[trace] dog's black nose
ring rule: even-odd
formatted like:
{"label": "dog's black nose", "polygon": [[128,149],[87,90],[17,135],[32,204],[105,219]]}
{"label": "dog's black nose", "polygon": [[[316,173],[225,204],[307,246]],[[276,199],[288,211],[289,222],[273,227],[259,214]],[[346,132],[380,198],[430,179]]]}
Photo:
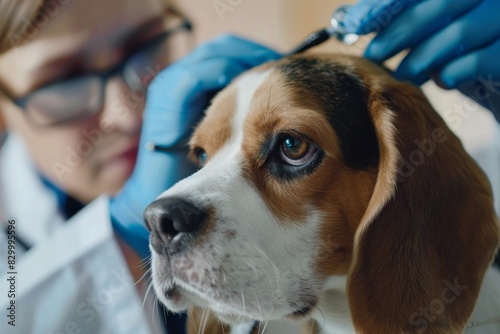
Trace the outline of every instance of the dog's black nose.
{"label": "dog's black nose", "polygon": [[177,248],[173,243],[182,243],[181,238],[174,238],[180,233],[188,234],[194,232],[201,224],[207,215],[205,211],[198,208],[191,203],[183,199],[174,197],[168,198],[159,199],[151,203],[144,211],[144,218],[147,229],[151,232],[151,245],[158,253],[162,253],[160,249],[164,247]]}

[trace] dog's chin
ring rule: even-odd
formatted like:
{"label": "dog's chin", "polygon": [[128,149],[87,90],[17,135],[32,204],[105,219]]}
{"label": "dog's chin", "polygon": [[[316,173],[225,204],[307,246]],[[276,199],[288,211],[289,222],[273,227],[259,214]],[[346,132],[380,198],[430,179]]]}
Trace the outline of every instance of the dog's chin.
{"label": "dog's chin", "polygon": [[185,290],[177,284],[174,283],[174,277],[172,273],[170,261],[169,257],[157,256],[153,255],[152,260],[152,283],[157,297],[170,311],[179,313],[187,310],[193,303],[187,296]]}
{"label": "dog's chin", "polygon": [[[211,286],[205,285],[201,289],[198,282],[185,281],[173,273],[168,260],[157,256],[153,256],[153,286],[159,300],[172,312],[183,312],[193,306],[210,309],[222,322],[233,325],[238,324],[281,319],[298,320],[308,317],[312,309],[317,304],[318,298],[314,293],[303,294],[311,287],[300,288],[300,298],[296,301],[285,303],[277,302],[276,298],[269,298],[257,299],[252,303],[247,303],[242,306],[242,299],[243,291],[239,294],[222,288],[220,284]],[[241,286],[245,286],[242,281]]]}
{"label": "dog's chin", "polygon": [[181,288],[175,285],[173,285],[167,288],[161,288],[157,287],[157,284],[154,284],[155,291],[158,298],[170,311],[178,313],[186,311],[189,307],[193,305],[193,304],[186,296],[183,292]]}
{"label": "dog's chin", "polygon": [[199,294],[176,284],[171,285],[167,288],[158,288],[158,284],[154,284],[155,291],[159,299],[170,311],[178,313],[187,311],[191,307],[196,306],[210,309],[217,318],[224,323],[231,325],[245,324],[252,323],[256,321],[266,321],[271,320],[286,319],[294,321],[303,319],[308,317],[311,310],[316,304],[316,302],[305,303],[305,306],[296,310],[290,310],[290,312],[277,317],[266,317],[266,310],[261,310],[260,315],[256,317],[245,313],[245,309],[237,310],[237,305],[226,305],[218,303],[215,304]]}
{"label": "dog's chin", "polygon": [[154,287],[156,294],[159,299],[170,311],[178,313],[186,311],[189,308],[193,306],[198,306],[204,308],[210,308],[213,313],[223,322],[229,324],[233,324],[250,323],[256,320],[248,316],[241,314],[229,313],[225,310],[223,311],[209,307],[210,303],[206,302],[203,297],[201,297],[175,284],[170,285],[168,288],[159,288],[160,284],[155,283]]}

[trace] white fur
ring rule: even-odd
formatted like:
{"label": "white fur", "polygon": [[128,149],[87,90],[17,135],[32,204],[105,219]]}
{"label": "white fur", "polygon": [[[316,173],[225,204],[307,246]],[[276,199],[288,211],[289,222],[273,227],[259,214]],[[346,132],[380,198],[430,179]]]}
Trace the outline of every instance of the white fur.
{"label": "white fur", "polygon": [[[312,291],[317,286],[313,267],[321,219],[319,213],[311,209],[306,221],[298,222],[281,221],[272,214],[262,197],[252,184],[242,176],[241,169],[243,161],[241,150],[244,122],[250,111],[249,107],[254,93],[267,76],[267,72],[246,75],[237,82],[238,93],[236,114],[233,120],[232,136],[227,144],[197,173],[181,181],[159,197],[175,196],[188,199],[200,207],[210,207],[216,212],[215,227],[200,244],[184,253],[172,257],[171,268],[164,269],[169,263],[153,253],[153,283],[159,298],[171,309],[180,310],[192,302],[202,306],[209,306],[218,313],[225,315],[224,320],[233,322],[278,319],[309,305],[303,301],[305,296],[312,298],[319,295],[321,291]],[[181,301],[175,303],[164,297],[164,291],[173,286],[179,287],[182,295]],[[233,235],[233,240],[227,237]]]}

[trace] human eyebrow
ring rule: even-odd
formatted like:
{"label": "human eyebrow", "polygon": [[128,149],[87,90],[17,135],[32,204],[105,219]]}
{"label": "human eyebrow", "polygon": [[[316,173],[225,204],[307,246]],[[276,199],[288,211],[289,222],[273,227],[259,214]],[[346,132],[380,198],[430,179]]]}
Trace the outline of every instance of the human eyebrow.
{"label": "human eyebrow", "polygon": [[[28,92],[32,91],[56,81],[62,80],[70,74],[71,69],[79,67],[81,61],[79,58],[79,52],[70,52],[52,59],[39,65],[36,70],[30,72],[30,77],[35,78],[35,79],[28,87]],[[28,94],[26,92],[22,95]]]}
{"label": "human eyebrow", "polygon": [[163,17],[158,17],[139,26],[139,27],[122,38],[120,42],[124,47],[125,50],[132,50],[138,46],[142,46],[143,43],[149,41],[154,36],[164,29]]}

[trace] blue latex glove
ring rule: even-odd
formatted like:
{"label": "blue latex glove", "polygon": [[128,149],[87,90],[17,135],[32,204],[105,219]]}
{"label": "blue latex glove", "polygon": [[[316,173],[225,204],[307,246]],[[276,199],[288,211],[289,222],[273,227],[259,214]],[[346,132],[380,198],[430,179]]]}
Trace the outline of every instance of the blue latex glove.
{"label": "blue latex glove", "polygon": [[381,31],[384,28],[396,17],[408,7],[422,0],[361,0],[352,5],[348,5],[345,15],[340,23],[341,26],[345,32],[360,35]]}
{"label": "blue latex glove", "polygon": [[143,210],[163,192],[180,180],[195,171],[195,167],[187,160],[185,148],[169,153],[148,151],[144,146],[149,142],[164,146],[173,147],[187,137],[215,93],[225,87],[231,80],[244,71],[267,61],[280,58],[279,54],[269,49],[249,41],[234,36],[224,35],[199,47],[184,58],[168,67],[156,77],[149,87],[143,121],[138,159],[133,173],[120,193],[110,201],[110,212],[114,228],[142,257],[149,255],[148,242],[149,234],[143,225]]}
{"label": "blue latex glove", "polygon": [[[456,88],[493,112],[500,122],[500,66],[497,59],[500,54],[500,1],[496,0],[406,0],[402,10],[396,10],[393,16],[385,3],[385,8],[372,10],[374,16],[366,15],[366,8],[373,4],[374,0],[362,0],[353,7],[347,17],[352,17],[351,22],[364,25],[360,32],[378,31],[377,35],[365,51],[365,56],[373,61],[382,62],[403,50],[410,49],[409,53],[400,64],[394,74],[398,79],[411,81],[418,86],[432,78],[443,88]],[[370,19],[371,24],[365,20],[358,20],[364,17]]]}

